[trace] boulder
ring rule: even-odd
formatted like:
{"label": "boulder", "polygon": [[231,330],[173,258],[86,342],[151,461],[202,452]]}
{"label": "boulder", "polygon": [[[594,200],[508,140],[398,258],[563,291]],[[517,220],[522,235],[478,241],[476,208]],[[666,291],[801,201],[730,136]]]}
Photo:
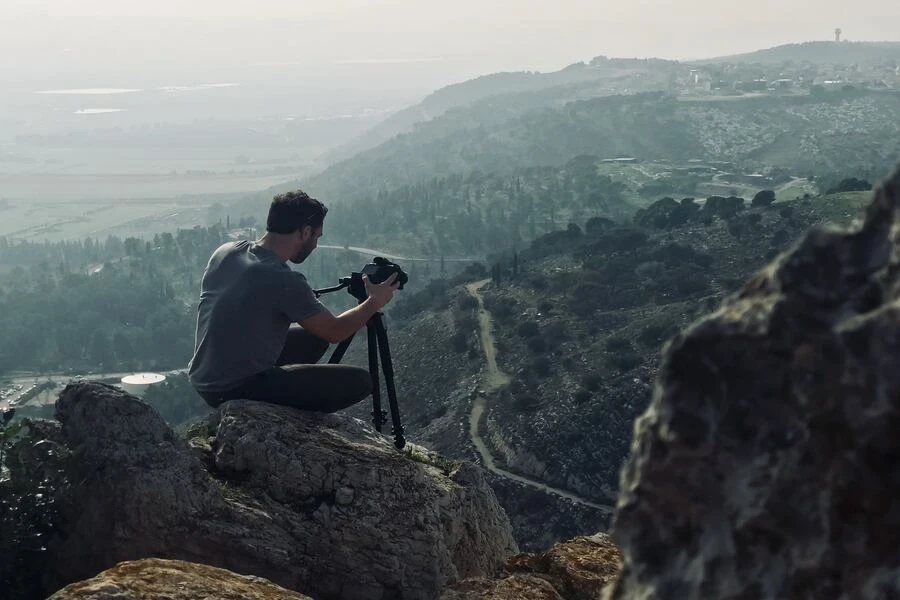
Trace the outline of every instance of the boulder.
{"label": "boulder", "polygon": [[150,406],[114,387],[84,382],[68,385],[57,402],[57,417],[62,426],[62,440],[73,453],[61,539],[53,545],[57,574],[63,583],[85,579],[122,561],[155,556],[217,566],[241,574],[261,576],[281,586],[322,599],[435,598],[446,584],[468,577],[493,573],[516,548],[508,520],[478,468],[466,463],[452,463],[423,450],[398,452],[389,440],[352,417],[305,412],[270,404],[236,400],[222,405],[206,423],[194,429],[191,443],[177,436]]}
{"label": "boulder", "polygon": [[791,598],[796,599],[900,597],[900,435],[900,218],[900,169],[879,188],[860,228],[853,231],[814,229],[793,250],[777,258],[715,312],[672,340],[666,348],[652,403],[636,424],[631,454],[623,470],[613,536],[623,552],[623,569],[607,596],[613,599]]}
{"label": "boulder", "polygon": [[440,600],[478,600],[482,599],[501,600],[533,599],[590,600],[600,598],[603,589],[621,569],[621,556],[619,550],[605,533],[588,537],[582,537],[556,544],[549,551],[534,554],[527,553],[514,556],[509,559],[502,574],[495,578],[478,578],[466,580],[453,585],[444,592]]}
{"label": "boulder", "polygon": [[287,590],[259,577],[237,575],[229,571],[205,565],[174,560],[154,559],[123,562],[88,580],[71,584],[53,594],[48,600],[118,600],[148,598],[164,598],[168,600],[195,600],[199,598],[214,598],[218,600],[312,600],[307,596]]}

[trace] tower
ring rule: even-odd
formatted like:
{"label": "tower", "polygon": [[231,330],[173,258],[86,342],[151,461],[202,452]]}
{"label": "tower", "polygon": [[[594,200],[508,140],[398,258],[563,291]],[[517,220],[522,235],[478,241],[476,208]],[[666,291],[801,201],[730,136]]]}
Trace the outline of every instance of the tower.
{"label": "tower", "polygon": [[835,35],[835,42],[839,43],[841,40],[842,29],[837,27],[834,31]]}

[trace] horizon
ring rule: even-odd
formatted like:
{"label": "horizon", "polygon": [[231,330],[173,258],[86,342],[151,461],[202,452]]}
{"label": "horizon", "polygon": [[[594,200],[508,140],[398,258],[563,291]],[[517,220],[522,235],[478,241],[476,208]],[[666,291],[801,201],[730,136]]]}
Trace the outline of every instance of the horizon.
{"label": "horizon", "polygon": [[339,77],[350,68],[382,71],[391,79],[428,77],[416,87],[438,87],[474,77],[502,71],[552,71],[599,56],[622,58],[656,58],[686,62],[737,55],[787,44],[832,40],[835,27],[842,27],[845,40],[856,42],[892,42],[897,38],[892,24],[900,19],[900,5],[882,0],[861,0],[851,16],[839,0],[800,0],[789,6],[767,0],[752,6],[708,0],[682,0],[663,8],[644,0],[610,10],[585,0],[564,0],[551,6],[532,0],[484,2],[461,0],[451,8],[433,3],[409,0],[388,0],[375,7],[363,0],[337,0],[327,5],[294,4],[281,0],[196,0],[185,7],[175,0],[159,0],[151,4],[129,0],[81,0],[75,8],[59,0],[7,0],[0,8],[0,53],[18,58],[0,67],[0,73],[15,81],[46,81],[71,73],[133,75],[262,68],[271,66],[334,67]]}

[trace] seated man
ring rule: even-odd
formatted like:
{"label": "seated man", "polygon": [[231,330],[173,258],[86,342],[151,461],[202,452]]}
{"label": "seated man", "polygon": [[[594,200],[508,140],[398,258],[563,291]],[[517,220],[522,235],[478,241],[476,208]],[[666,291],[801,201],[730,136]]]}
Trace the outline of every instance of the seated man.
{"label": "seated man", "polygon": [[202,278],[194,354],[189,365],[189,379],[197,391],[212,408],[230,399],[251,399],[322,412],[334,412],[355,404],[371,393],[371,379],[368,370],[345,365],[315,365],[331,343],[338,343],[364,327],[371,317],[391,300],[397,286],[395,274],[379,285],[371,283],[364,277],[368,299],[337,317],[319,302],[303,275],[292,270],[285,261],[301,264],[316,247],[327,211],[324,204],[299,191],[276,195],[270,206],[265,235],[255,242],[241,241],[222,244],[212,255]]}

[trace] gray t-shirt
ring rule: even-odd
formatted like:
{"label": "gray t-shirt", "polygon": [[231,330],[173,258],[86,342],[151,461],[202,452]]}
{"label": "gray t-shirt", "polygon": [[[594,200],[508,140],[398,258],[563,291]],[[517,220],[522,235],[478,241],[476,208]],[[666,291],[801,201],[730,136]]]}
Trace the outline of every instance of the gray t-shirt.
{"label": "gray t-shirt", "polygon": [[302,274],[295,272],[275,253],[253,242],[241,241],[223,244],[212,254],[202,279],[195,342],[195,351],[189,365],[189,379],[199,392],[219,392],[234,388],[247,378],[274,367],[284,345],[290,324],[304,320],[324,309]]}

